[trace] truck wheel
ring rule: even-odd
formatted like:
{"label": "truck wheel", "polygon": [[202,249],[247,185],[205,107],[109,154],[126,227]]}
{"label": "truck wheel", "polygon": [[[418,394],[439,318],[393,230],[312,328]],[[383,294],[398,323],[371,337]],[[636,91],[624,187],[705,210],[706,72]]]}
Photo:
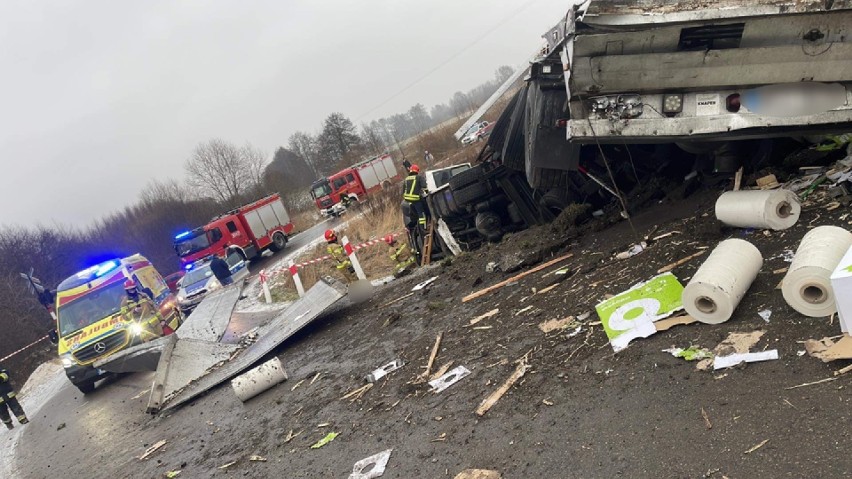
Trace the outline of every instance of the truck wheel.
{"label": "truck wheel", "polygon": [[485,184],[480,182],[481,183],[475,183],[460,189],[458,191],[454,191],[454,196],[457,204],[461,205],[465,205],[473,203],[489,194]]}
{"label": "truck wheel", "polygon": [[272,238],[272,244],[269,248],[274,252],[278,252],[284,249],[287,242],[287,238],[284,234],[280,232],[276,232]]}
{"label": "truck wheel", "polygon": [[485,211],[487,212],[478,213],[475,219],[475,225],[478,232],[479,232],[489,240],[494,242],[499,241],[502,236],[502,222],[499,216],[492,211]]}
{"label": "truck wheel", "polygon": [[95,381],[93,380],[74,384],[80,391],[83,394],[89,394],[95,390]]}
{"label": "truck wheel", "polygon": [[469,185],[479,182],[483,176],[483,173],[480,166],[477,165],[462,171],[451,177],[449,181],[450,189],[455,191],[463,188]]}

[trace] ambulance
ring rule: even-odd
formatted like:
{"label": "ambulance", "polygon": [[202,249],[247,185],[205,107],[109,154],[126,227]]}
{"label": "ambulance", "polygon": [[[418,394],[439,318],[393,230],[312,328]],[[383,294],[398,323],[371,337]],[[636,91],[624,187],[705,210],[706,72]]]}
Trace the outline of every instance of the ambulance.
{"label": "ambulance", "polygon": [[[94,265],[67,278],[58,285],[56,293],[56,339],[59,354],[68,379],[84,394],[94,390],[96,381],[108,373],[94,367],[94,363],[129,347],[156,339],[177,329],[182,320],[174,295],[168,287],[160,274],[145,257],[136,254],[125,258],[117,258]],[[135,286],[139,294],[135,297],[129,296],[125,288]]]}

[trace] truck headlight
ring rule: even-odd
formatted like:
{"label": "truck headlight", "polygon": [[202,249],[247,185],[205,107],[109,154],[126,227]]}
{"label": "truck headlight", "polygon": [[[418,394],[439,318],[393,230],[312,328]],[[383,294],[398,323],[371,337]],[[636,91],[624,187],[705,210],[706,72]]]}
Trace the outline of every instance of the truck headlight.
{"label": "truck headlight", "polygon": [[68,368],[72,367],[75,364],[71,357],[67,355],[61,358],[62,364],[64,368]]}
{"label": "truck headlight", "polygon": [[178,303],[184,303],[186,299],[184,296],[177,296],[177,299]]}
{"label": "truck headlight", "polygon": [[128,329],[130,333],[134,336],[138,336],[142,334],[144,332],[144,328],[141,324],[137,323],[134,323],[130,325]]}

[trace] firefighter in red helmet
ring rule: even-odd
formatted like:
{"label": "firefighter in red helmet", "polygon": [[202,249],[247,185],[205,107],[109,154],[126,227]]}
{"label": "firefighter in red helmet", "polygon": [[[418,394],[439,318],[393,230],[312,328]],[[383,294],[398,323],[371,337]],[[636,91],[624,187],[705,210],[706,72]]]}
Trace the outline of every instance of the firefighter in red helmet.
{"label": "firefighter in red helmet", "polygon": [[325,232],[324,236],[327,243],[327,252],[336,262],[336,269],[341,272],[347,281],[352,282],[357,280],[354,268],[343,247],[340,243],[336,234],[333,230],[330,229]]}

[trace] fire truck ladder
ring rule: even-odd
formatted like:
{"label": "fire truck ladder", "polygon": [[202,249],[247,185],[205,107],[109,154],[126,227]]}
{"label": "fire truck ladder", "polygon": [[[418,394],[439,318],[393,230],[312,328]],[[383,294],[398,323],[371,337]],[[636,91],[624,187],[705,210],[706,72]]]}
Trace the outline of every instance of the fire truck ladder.
{"label": "fire truck ladder", "polygon": [[421,261],[421,266],[425,266],[430,264],[432,252],[433,237],[435,226],[435,219],[430,219],[427,231],[424,240]]}

